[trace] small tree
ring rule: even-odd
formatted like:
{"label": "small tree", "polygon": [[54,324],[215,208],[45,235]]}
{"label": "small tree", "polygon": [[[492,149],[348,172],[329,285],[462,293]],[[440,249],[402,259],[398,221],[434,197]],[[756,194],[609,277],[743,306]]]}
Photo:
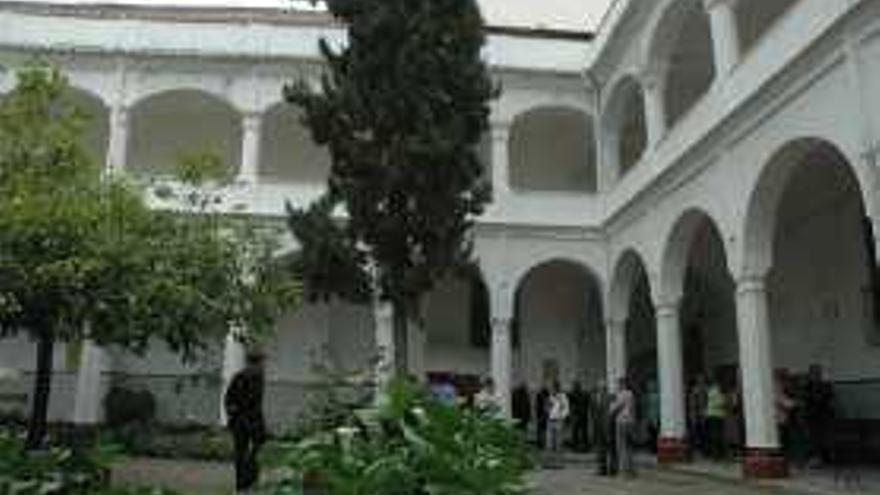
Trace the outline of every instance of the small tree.
{"label": "small tree", "polygon": [[[101,176],[84,149],[81,138],[86,119],[68,97],[66,79],[56,70],[36,65],[18,73],[18,86],[0,102],[0,337],[25,333],[37,341],[37,363],[28,444],[33,449],[44,439],[51,380],[53,344],[89,338],[102,345],[115,344],[142,354],[153,340],[163,341],[186,360],[194,359],[200,350],[224,337],[231,326],[251,327],[258,332],[266,328],[293,300],[295,285],[283,279],[280,271],[267,269],[272,246],[256,235],[238,235],[251,230],[232,229],[217,215],[149,210],[140,192],[122,180]],[[204,175],[194,172],[186,178],[193,187]],[[252,272],[244,278],[245,268]]]}
{"label": "small tree", "polygon": [[[478,144],[488,127],[489,101],[497,94],[480,54],[484,43],[483,22],[475,0],[330,0],[325,3],[332,14],[348,26],[348,45],[336,50],[323,41],[319,47],[328,67],[317,90],[303,80],[286,89],[287,100],[303,109],[315,143],[329,147],[332,163],[327,195],[306,210],[290,210],[290,226],[302,245],[300,270],[312,299],[336,295],[361,301],[374,292],[393,305],[396,348],[395,362],[399,373],[406,370],[407,320],[417,315],[420,299],[438,279],[470,261],[471,247],[469,232],[474,216],[481,214],[490,194],[484,170],[478,158]],[[330,217],[338,204],[348,219],[340,223]]]}

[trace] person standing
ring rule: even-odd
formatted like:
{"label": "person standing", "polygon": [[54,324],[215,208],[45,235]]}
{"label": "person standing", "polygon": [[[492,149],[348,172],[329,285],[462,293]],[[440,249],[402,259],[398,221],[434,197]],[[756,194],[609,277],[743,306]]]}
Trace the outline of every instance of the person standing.
{"label": "person standing", "polygon": [[652,452],[656,453],[658,438],[659,438],[660,416],[660,402],[658,384],[655,378],[650,378],[646,385],[645,394],[643,402],[645,429],[646,437],[648,445]]}
{"label": "person standing", "polygon": [[691,440],[692,454],[695,450],[704,456],[708,456],[705,421],[705,416],[708,392],[705,377],[700,375],[695,378],[688,394],[687,406],[688,414],[688,436]]}
{"label": "person standing", "polygon": [[584,452],[588,449],[589,437],[588,429],[589,423],[589,396],[583,389],[579,381],[575,381],[569,395],[569,400],[571,408],[571,414],[572,434],[571,443],[574,450],[578,452]]}
{"label": "person standing", "polygon": [[591,407],[593,431],[593,438],[597,453],[597,474],[601,476],[614,476],[617,471],[617,455],[615,443],[612,437],[614,429],[614,417],[610,414],[612,401],[605,381],[599,381],[593,394]]}
{"label": "person standing", "polygon": [[512,415],[516,423],[517,428],[523,432],[527,432],[531,417],[531,399],[527,384],[523,381],[512,391],[511,404]]}
{"label": "person standing", "polygon": [[235,374],[224,396],[224,406],[228,423],[233,439],[235,461],[236,489],[239,494],[245,492],[256,484],[259,477],[258,454],[267,436],[263,408],[263,400],[265,384],[264,369],[265,355],[258,351],[250,350],[246,357],[246,365],[244,369]]}
{"label": "person standing", "polygon": [[804,388],[804,409],[810,445],[810,456],[824,463],[831,462],[830,441],[830,434],[835,419],[833,390],[830,384],[824,380],[821,366],[813,364],[809,367],[807,381]]}
{"label": "person standing", "polygon": [[704,413],[706,429],[706,438],[707,452],[710,458],[718,460],[725,457],[724,427],[727,410],[726,405],[726,399],[718,380],[711,382],[707,390],[706,397],[706,408]]}
{"label": "person standing", "polygon": [[571,409],[569,400],[567,395],[561,388],[559,382],[554,382],[551,391],[549,399],[547,434],[547,448],[555,454],[561,452],[562,448],[563,434],[565,423],[569,416]]}
{"label": "person standing", "polygon": [[632,447],[632,440],[635,418],[636,398],[627,378],[620,378],[619,383],[619,388],[611,408],[611,412],[615,419],[615,436],[619,465],[619,470],[629,476],[635,476],[635,468]]}
{"label": "person standing", "polygon": [[545,448],[546,437],[547,433],[547,420],[549,403],[550,391],[543,385],[537,394],[535,402],[536,432],[536,439],[537,447],[542,450]]}

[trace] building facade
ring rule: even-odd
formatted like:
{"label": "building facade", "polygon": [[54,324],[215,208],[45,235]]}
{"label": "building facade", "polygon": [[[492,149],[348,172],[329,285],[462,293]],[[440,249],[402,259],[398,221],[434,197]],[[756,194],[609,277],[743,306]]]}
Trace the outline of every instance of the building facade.
{"label": "building facade", "polygon": [[[880,326],[876,260],[880,170],[880,3],[873,0],[636,0],[616,2],[596,36],[492,28],[485,56],[504,91],[493,106],[491,130],[481,150],[494,189],[494,201],[475,229],[477,269],[470,277],[445,281],[423,301],[423,323],[411,331],[409,352],[414,372],[492,376],[505,411],[512,385],[525,382],[533,391],[549,378],[592,384],[627,376],[660,385],[660,459],[682,460],[687,443],[685,391],[697,375],[716,374],[741,391],[747,475],[782,475],[774,377],[783,370],[797,375],[817,363],[837,386],[839,407],[853,418],[880,419]],[[296,78],[317,78],[322,67],[315,48],[320,37],[344,43],[344,30],[321,14],[130,7],[65,6],[0,2],[0,92],[14,84],[14,69],[36,55],[54,61],[68,74],[79,100],[94,116],[88,138],[92,150],[108,167],[134,175],[161,175],[182,150],[211,146],[237,167],[238,182],[228,195],[259,217],[283,219],[285,200],[301,206],[319,195],[328,169],[328,153],[312,145],[295,109],[283,103],[281,87]],[[86,343],[58,350],[52,417],[87,423],[100,420],[101,399],[112,379],[151,389],[160,399],[160,419],[218,421],[221,382],[241,365],[241,351],[231,338],[201,368],[185,367],[159,346],[142,359]],[[390,357],[391,324],[389,308],[331,304],[306,306],[282,321],[270,351],[269,416],[278,425],[291,420],[318,378],[311,364],[324,361],[352,371],[368,367],[376,353]],[[0,348],[0,366],[22,370],[22,380],[3,389],[26,391],[34,350],[27,341],[5,341]]]}

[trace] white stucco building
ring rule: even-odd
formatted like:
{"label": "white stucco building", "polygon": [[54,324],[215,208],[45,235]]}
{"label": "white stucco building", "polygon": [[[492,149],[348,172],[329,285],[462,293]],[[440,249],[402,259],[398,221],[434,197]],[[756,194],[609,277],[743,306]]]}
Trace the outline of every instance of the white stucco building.
{"label": "white stucco building", "polygon": [[[817,363],[837,385],[839,406],[852,417],[880,419],[880,325],[875,255],[880,211],[880,4],[875,0],[634,0],[615,3],[596,37],[561,32],[491,29],[486,56],[503,88],[483,150],[494,188],[494,202],[475,228],[479,269],[472,279],[446,281],[425,300],[425,326],[412,332],[410,352],[415,372],[492,375],[504,405],[515,381],[539,387],[547,368],[556,368],[564,385],[630,375],[659,380],[661,402],[661,459],[678,460],[686,443],[684,389],[695,374],[717,372],[743,384],[747,475],[781,475],[778,432],[774,419],[774,371],[802,372]],[[325,152],[314,147],[280,92],[286,81],[319,74],[318,38],[344,41],[344,31],[322,14],[137,7],[59,6],[0,1],[0,90],[12,86],[15,68],[36,55],[54,60],[67,72],[84,106],[95,115],[89,139],[95,154],[111,167],[133,174],[160,174],[180,151],[206,145],[221,149],[228,162],[237,164],[241,186],[232,193],[254,215],[283,218],[285,200],[304,205],[320,192],[329,161]],[[217,421],[221,385],[180,379],[200,375],[158,346],[144,359],[87,346],[58,350],[51,416],[57,420],[97,421],[105,383],[121,377],[160,396],[159,416],[165,420]],[[311,355],[322,354],[349,370],[364,367],[391,338],[388,309],[333,304],[305,307],[282,322],[271,350],[268,414],[277,424],[291,419],[314,377]],[[26,391],[35,350],[27,341],[0,342],[0,366],[24,371],[19,390]],[[203,371],[228,375],[241,359],[233,343],[219,351]]]}

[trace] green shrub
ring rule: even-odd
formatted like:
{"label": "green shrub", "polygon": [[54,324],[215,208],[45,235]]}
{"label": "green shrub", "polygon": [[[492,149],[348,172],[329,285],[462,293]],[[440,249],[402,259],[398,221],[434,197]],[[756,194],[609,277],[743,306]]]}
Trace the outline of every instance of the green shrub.
{"label": "green shrub", "polygon": [[44,451],[26,452],[21,436],[5,431],[0,431],[0,495],[12,494],[27,495],[92,495],[105,487],[109,479],[108,462],[111,451],[98,447],[87,451],[75,452],[70,450],[55,448]]}
{"label": "green shrub", "polygon": [[386,403],[379,408],[350,414],[344,426],[320,432],[299,442],[282,443],[266,452],[265,458],[274,462],[284,476],[263,488],[264,495],[302,494],[304,485],[325,495],[513,495],[525,492],[524,475],[530,464],[524,438],[506,421],[491,414],[443,405],[429,397],[422,389],[405,382],[395,382],[388,388]]}
{"label": "green shrub", "polygon": [[120,386],[114,386],[109,391],[104,400],[105,416],[108,425],[114,428],[132,424],[149,424],[155,419],[156,409],[156,400],[151,392],[144,390],[134,390]]}

